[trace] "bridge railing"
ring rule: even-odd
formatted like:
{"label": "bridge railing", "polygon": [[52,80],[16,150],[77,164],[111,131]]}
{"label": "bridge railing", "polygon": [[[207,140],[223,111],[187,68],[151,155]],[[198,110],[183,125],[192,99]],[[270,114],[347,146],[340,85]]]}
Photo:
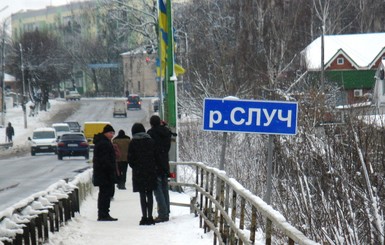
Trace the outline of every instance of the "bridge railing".
{"label": "bridge railing", "polygon": [[0,244],[9,245],[14,244],[19,245],[27,245],[42,244],[49,239],[49,234],[59,231],[60,227],[66,224],[80,209],[81,204],[92,191],[93,187],[91,182],[92,168],[78,175],[73,181],[61,180],[50,186],[47,190],[36,193],[25,199],[0,212]]}
{"label": "bridge railing", "polygon": [[[170,185],[174,187],[189,187],[195,189],[195,194],[191,200],[190,208],[200,217],[200,227],[207,231],[214,231],[214,244],[251,244],[255,244],[256,240],[257,229],[265,226],[265,244],[272,244],[272,239],[277,240],[287,236],[287,244],[292,245],[297,244],[310,245],[319,244],[305,236],[303,233],[288,223],[284,217],[261,199],[254,195],[235,180],[227,177],[224,171],[209,167],[200,162],[171,162],[170,165],[177,169],[178,177],[177,181],[171,181]],[[260,223],[263,219],[265,223]]]}

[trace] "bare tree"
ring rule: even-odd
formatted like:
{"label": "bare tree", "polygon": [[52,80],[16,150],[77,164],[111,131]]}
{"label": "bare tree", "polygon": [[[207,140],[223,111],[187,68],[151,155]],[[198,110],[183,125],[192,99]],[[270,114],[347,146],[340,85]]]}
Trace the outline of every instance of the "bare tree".
{"label": "bare tree", "polygon": [[[356,29],[361,17],[354,7],[358,1],[250,1],[194,1],[180,10],[184,19],[177,19],[175,27],[188,34],[189,48],[189,90],[180,93],[180,104],[186,114],[199,118],[202,113],[202,102],[205,97],[224,97],[230,95],[246,98],[259,98],[295,99],[300,105],[299,133],[294,137],[280,136],[275,138],[274,172],[272,205],[286,216],[289,221],[315,240],[331,244],[383,244],[384,237],[383,212],[384,179],[380,177],[384,172],[384,141],[383,130],[359,119],[361,115],[354,111],[347,113],[345,124],[319,125],[324,120],[325,112],[334,110],[339,87],[326,81],[324,94],[319,91],[319,79],[304,74],[298,65],[297,54],[320,34],[318,27],[324,22],[328,34],[348,33]],[[266,150],[266,137],[258,135],[228,134],[225,170],[229,175],[234,176],[245,186],[261,197],[264,193]],[[221,135],[201,131],[200,119],[181,123],[180,130],[180,155],[183,160],[198,159],[214,166],[219,166],[222,141]],[[259,179],[259,185],[255,184],[254,179]]]}
{"label": "bare tree", "polygon": [[40,104],[40,109],[45,110],[47,105],[49,93],[52,89],[57,87],[59,82],[67,77],[71,68],[68,62],[67,63],[68,58],[64,49],[61,45],[58,39],[47,33],[38,31],[24,33],[20,40],[13,43],[13,51],[9,58],[9,69],[21,79],[21,55],[23,55],[23,60],[25,79],[28,83],[29,90],[29,96],[32,101]]}

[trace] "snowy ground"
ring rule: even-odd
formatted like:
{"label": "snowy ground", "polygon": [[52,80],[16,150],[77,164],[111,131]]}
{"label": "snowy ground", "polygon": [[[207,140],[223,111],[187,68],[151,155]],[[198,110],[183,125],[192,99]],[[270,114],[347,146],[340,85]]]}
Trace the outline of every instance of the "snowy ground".
{"label": "snowy ground", "polygon": [[[5,143],[6,141],[5,128],[10,121],[14,128],[15,134],[13,138],[13,142],[14,146],[11,150],[13,152],[17,152],[24,148],[29,146],[27,138],[32,136],[32,132],[35,128],[40,127],[46,126],[51,124],[51,118],[55,115],[60,113],[61,108],[69,105],[63,100],[50,100],[50,108],[46,111],[40,111],[37,116],[31,117],[29,115],[30,110],[27,104],[26,122],[27,120],[27,128],[25,128],[24,117],[23,111],[21,106],[7,109],[7,111],[4,115],[4,126],[2,126],[0,121],[0,139],[0,144]],[[9,150],[5,152],[0,150],[0,155],[4,154],[9,152]],[[0,114],[2,119],[1,112]]]}
{"label": "snowy ground", "polygon": [[[189,208],[183,207],[171,206],[170,222],[161,223],[151,226],[139,226],[139,221],[141,217],[139,198],[139,193],[132,193],[131,180],[131,172],[129,172],[127,178],[129,180],[127,184],[127,190],[116,190],[115,197],[111,204],[111,215],[120,219],[115,222],[97,222],[97,187],[89,198],[82,204],[80,213],[64,226],[60,230],[60,232],[50,234],[50,241],[46,244],[55,245],[64,245],[91,244],[95,245],[116,244],[176,244],[213,244],[212,233],[204,233],[203,229],[199,228],[199,219],[189,212]],[[0,150],[0,156],[5,155],[28,154],[28,144],[27,138],[31,135],[34,128],[52,124],[51,118],[55,116],[60,112],[62,108],[69,105],[64,101],[51,100],[49,111],[43,111],[34,117],[27,117],[27,123],[28,127],[24,129],[24,117],[21,107],[9,108],[5,117],[5,125],[11,122],[15,130],[14,145],[11,149],[5,150]],[[186,194],[181,194],[170,191],[170,197],[172,202],[176,202],[189,203],[190,197]],[[0,128],[0,144],[5,142],[5,128]],[[156,216],[156,202],[154,198],[154,216]]]}
{"label": "snowy ground", "polygon": [[[116,190],[114,199],[111,203],[111,216],[120,219],[115,222],[98,222],[96,205],[97,201],[97,190],[82,204],[80,212],[74,219],[61,229],[59,233],[50,234],[50,245],[66,244],[71,245],[76,245],[91,244],[95,245],[116,244],[141,244],[145,245],[150,244],[159,244],[176,245],[185,244],[204,245],[213,243],[212,233],[208,233],[204,234],[203,229],[199,227],[199,218],[189,213],[189,208],[183,207],[171,206],[171,212],[170,221],[150,226],[139,226],[139,222],[141,215],[138,193],[133,193],[130,185],[126,190]],[[189,203],[189,195],[170,192],[171,201]],[[154,208],[154,216],[157,212]]]}

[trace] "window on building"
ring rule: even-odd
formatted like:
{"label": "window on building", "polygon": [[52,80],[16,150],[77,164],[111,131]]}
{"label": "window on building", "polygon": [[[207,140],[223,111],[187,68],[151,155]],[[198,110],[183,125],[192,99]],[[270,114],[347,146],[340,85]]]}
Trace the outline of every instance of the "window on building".
{"label": "window on building", "polygon": [[138,88],[137,89],[139,94],[141,91],[141,83],[142,82],[138,81]]}
{"label": "window on building", "polygon": [[337,61],[338,66],[339,65],[343,65],[344,63],[344,58],[338,58]]}

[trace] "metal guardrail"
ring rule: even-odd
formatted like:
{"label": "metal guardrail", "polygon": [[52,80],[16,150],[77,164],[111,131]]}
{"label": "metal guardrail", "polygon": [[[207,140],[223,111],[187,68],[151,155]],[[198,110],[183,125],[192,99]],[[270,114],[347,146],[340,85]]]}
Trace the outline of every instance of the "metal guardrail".
{"label": "metal guardrail", "polygon": [[276,238],[287,237],[289,245],[299,244],[302,245],[312,245],[319,244],[306,237],[303,233],[288,223],[284,217],[261,199],[254,195],[235,180],[228,178],[224,172],[214,168],[208,167],[202,163],[194,162],[171,162],[170,165],[177,167],[177,173],[182,172],[181,168],[188,168],[189,174],[183,173],[179,176],[193,176],[196,178],[182,180],[188,182],[169,182],[171,186],[187,187],[191,187],[195,189],[195,197],[193,197],[189,206],[200,218],[200,227],[207,231],[213,230],[214,234],[214,244],[249,244],[253,244],[256,242],[257,223],[257,216],[264,218],[265,224],[260,223],[259,226],[269,227],[265,229],[265,244],[272,244],[273,232]]}
{"label": "metal guardrail", "polygon": [[39,192],[23,200],[0,213],[0,244],[9,245],[13,244],[18,245],[30,245],[41,244],[48,240],[50,233],[58,232],[60,228],[80,210],[80,205],[82,202],[93,189],[91,179],[92,170],[90,169],[77,176],[74,180],[70,182],[62,180],[49,187],[46,191]]}
{"label": "metal guardrail", "polygon": [[0,149],[7,149],[11,147],[13,147],[13,142],[8,142],[10,143],[0,143]]}

